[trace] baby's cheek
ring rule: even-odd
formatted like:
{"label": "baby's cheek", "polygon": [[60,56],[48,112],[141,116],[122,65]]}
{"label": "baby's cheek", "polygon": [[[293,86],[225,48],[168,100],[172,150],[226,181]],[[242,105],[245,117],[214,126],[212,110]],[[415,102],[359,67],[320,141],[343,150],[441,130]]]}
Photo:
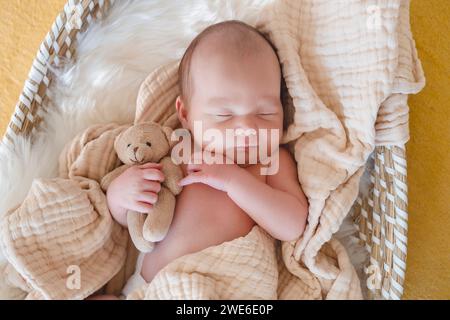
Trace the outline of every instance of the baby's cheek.
{"label": "baby's cheek", "polygon": [[201,145],[204,147],[208,146],[211,148],[213,147],[218,150],[222,148],[225,144],[226,140],[225,133],[225,129],[221,126],[206,120],[199,120],[193,128],[192,132],[194,141],[199,145]]}

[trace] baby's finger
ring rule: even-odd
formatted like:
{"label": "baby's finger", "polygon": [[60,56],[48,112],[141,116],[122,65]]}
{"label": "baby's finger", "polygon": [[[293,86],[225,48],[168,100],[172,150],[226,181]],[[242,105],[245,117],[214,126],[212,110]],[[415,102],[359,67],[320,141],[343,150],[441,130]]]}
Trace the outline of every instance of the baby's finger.
{"label": "baby's finger", "polygon": [[147,162],[147,163],[137,166],[142,169],[149,168],[162,168],[162,164],[158,163]]}
{"label": "baby's finger", "polygon": [[157,202],[158,196],[156,193],[152,192],[141,192],[136,198],[136,200],[146,203],[153,204]]}
{"label": "baby's finger", "polygon": [[157,181],[164,181],[164,175],[160,170],[152,168],[142,169],[143,174],[143,178],[148,180]]}
{"label": "baby's finger", "polygon": [[204,176],[202,172],[194,172],[192,173],[191,173],[180,180],[179,180],[178,184],[179,186],[183,186],[190,185],[190,184],[203,182],[204,178]]}
{"label": "baby's finger", "polygon": [[200,164],[187,164],[186,166],[186,170],[189,172],[193,172],[200,171],[202,167],[202,165]]}
{"label": "baby's finger", "polygon": [[154,192],[158,193],[161,189],[161,185],[160,182],[147,180],[143,180],[142,185],[142,191],[147,191]]}
{"label": "baby's finger", "polygon": [[137,201],[133,203],[131,207],[131,210],[141,213],[150,213],[153,209],[153,205],[151,204],[140,201]]}

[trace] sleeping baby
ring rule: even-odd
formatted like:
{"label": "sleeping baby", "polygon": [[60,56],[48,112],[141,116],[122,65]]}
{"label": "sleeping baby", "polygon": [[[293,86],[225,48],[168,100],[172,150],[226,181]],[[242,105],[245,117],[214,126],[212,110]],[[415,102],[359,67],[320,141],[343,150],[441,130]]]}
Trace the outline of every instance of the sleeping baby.
{"label": "sleeping baby", "polygon": [[[225,161],[214,163],[191,161],[181,164],[185,177],[178,183],[183,186],[182,192],[178,195],[172,224],[165,238],[156,244],[152,252],[139,255],[136,271],[123,290],[123,295],[127,295],[137,286],[150,282],[161,269],[176,258],[247,235],[256,224],[277,240],[292,241],[303,234],[308,213],[308,203],[298,181],[295,161],[287,150],[281,146],[279,138],[275,140],[260,136],[250,139],[253,134],[267,130],[283,132],[283,109],[280,96],[281,86],[281,75],[280,64],[272,45],[254,28],[240,21],[226,21],[208,27],[193,40],[184,55],[179,67],[180,94],[176,100],[176,111],[182,127],[192,134],[192,146],[204,151],[212,146],[201,139],[202,135],[212,129],[223,134],[224,141],[217,141],[213,147],[215,158],[219,154],[225,159],[240,159],[240,161]],[[159,165],[151,163],[130,167],[113,181],[107,191],[108,206],[114,219],[123,226],[127,226],[126,211],[130,210],[141,212],[149,212],[156,201],[164,177]],[[266,174],[262,171],[263,153],[259,150],[265,150],[268,157],[277,155],[277,171]],[[240,143],[228,145],[226,130],[233,130],[244,136]],[[201,123],[201,134],[194,134],[194,127]],[[109,299],[115,296],[97,296],[90,298]]]}

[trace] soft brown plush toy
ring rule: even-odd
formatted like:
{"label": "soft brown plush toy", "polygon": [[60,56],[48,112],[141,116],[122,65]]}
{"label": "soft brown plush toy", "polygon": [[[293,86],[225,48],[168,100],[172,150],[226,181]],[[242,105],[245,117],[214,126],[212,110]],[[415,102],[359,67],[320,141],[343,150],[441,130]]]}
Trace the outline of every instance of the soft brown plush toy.
{"label": "soft brown plush toy", "polygon": [[124,164],[106,175],[101,182],[102,189],[106,191],[111,181],[131,166],[148,162],[161,163],[163,173],[165,178],[161,185],[161,189],[158,195],[158,199],[149,213],[145,214],[132,211],[127,211],[127,222],[130,235],[137,249],[143,252],[149,252],[153,250],[154,243],[162,240],[166,235],[172,221],[175,207],[175,196],[181,192],[182,188],[176,183],[183,177],[183,173],[180,167],[172,162],[169,152],[174,143],[170,138],[172,132],[171,128],[162,126],[153,122],[145,122],[130,127],[119,135],[115,140],[114,146],[119,158]]}

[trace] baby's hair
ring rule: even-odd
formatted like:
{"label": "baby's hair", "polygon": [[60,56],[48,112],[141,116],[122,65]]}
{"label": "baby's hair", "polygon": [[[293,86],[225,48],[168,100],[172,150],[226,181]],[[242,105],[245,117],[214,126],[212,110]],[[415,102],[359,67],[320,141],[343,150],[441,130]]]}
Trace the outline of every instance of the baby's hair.
{"label": "baby's hair", "polygon": [[265,41],[270,46],[277,57],[278,62],[278,57],[276,49],[266,36],[257,29],[239,20],[229,20],[209,26],[196,36],[189,45],[184,54],[179,65],[178,71],[180,96],[184,103],[188,105],[192,94],[192,80],[190,74],[190,69],[192,57],[200,42],[209,35],[216,33],[226,33],[227,37],[227,41],[231,43],[234,48],[239,51],[240,54],[245,55],[251,53],[260,51],[262,42],[258,40],[258,37]]}

